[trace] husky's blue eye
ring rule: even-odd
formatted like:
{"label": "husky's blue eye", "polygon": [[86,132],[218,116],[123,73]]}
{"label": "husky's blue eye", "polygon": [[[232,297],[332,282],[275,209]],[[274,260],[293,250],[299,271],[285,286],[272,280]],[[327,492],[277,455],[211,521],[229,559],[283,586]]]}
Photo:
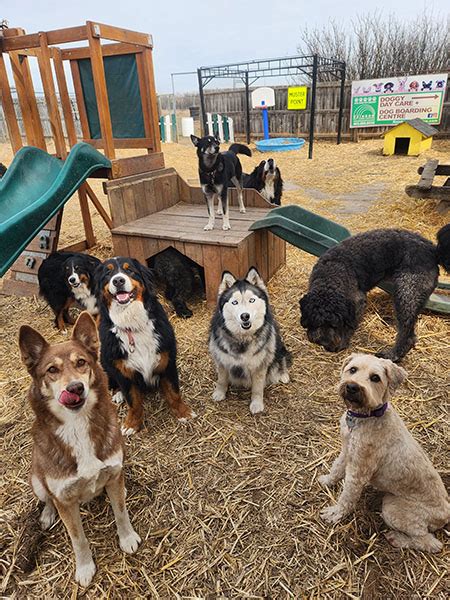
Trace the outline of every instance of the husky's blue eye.
{"label": "husky's blue eye", "polygon": [[237,300],[233,300],[232,303],[233,305],[237,305],[238,303],[238,301]]}
{"label": "husky's blue eye", "polygon": [[251,303],[254,303],[255,302],[255,298],[253,297],[249,299],[250,304]]}

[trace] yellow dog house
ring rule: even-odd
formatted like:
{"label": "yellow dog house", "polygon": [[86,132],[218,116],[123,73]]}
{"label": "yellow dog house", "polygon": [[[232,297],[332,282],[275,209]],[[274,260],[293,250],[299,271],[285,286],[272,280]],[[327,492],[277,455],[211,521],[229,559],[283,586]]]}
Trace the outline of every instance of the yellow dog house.
{"label": "yellow dog house", "polygon": [[383,134],[384,140],[383,154],[388,155],[399,154],[415,156],[430,148],[432,143],[432,136],[438,131],[420,119],[416,118],[402,122]]}

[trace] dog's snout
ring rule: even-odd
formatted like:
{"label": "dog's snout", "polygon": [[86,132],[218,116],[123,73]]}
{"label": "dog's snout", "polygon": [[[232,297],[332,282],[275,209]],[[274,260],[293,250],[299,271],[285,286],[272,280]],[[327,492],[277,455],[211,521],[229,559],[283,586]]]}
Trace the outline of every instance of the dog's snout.
{"label": "dog's snout", "polygon": [[117,275],[113,277],[112,282],[113,286],[118,289],[123,287],[125,284],[125,279],[123,276]]}
{"label": "dog's snout", "polygon": [[250,319],[250,314],[248,313],[242,313],[240,316],[241,319],[244,323],[249,321]]}
{"label": "dog's snout", "polygon": [[73,284],[76,283],[76,277],[72,275],[68,279],[69,283]]}
{"label": "dog's snout", "polygon": [[66,390],[70,393],[80,396],[83,394],[84,390],[84,384],[80,381],[74,381],[72,382],[66,386]]}
{"label": "dog's snout", "polygon": [[346,392],[349,394],[357,394],[360,390],[360,388],[358,384],[354,383],[347,383],[346,386]]}

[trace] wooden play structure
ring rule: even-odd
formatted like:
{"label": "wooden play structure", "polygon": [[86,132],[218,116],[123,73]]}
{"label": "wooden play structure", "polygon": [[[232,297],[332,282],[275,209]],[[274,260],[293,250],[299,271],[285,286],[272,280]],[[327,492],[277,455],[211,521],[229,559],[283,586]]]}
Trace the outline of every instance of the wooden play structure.
{"label": "wooden play structure", "polygon": [[[418,168],[418,172],[421,176],[417,185],[409,185],[404,188],[409,197],[425,199],[435,199],[439,201],[439,210],[446,211],[450,209],[450,164],[439,164],[439,160],[431,159],[423,166]],[[445,181],[440,185],[435,185],[435,177],[446,177]]]}
{"label": "wooden play structure", "polygon": [[[215,302],[220,275],[225,268],[241,276],[253,264],[267,280],[285,261],[285,243],[269,233],[249,231],[249,226],[271,208],[255,190],[244,190],[247,214],[243,215],[231,209],[231,231],[202,231],[208,216],[201,189],[189,186],[173,169],[166,169],[161,149],[152,58],[152,39],[150,35],[89,21],[83,26],[29,34],[17,27],[0,31],[0,80],[3,108],[13,150],[17,153],[23,144],[5,64],[5,55],[9,57],[24,127],[27,144],[55,154],[64,161],[70,149],[78,142],[64,67],[64,61],[69,63],[80,117],[82,140],[103,151],[111,165],[90,175],[110,180],[104,186],[108,195],[111,217],[104,208],[86,180],[77,190],[86,239],[69,249],[80,251],[93,246],[95,242],[88,201],[92,202],[112,232],[114,252],[133,256],[144,262],[171,245],[204,267],[208,302]],[[62,216],[62,209],[39,233],[12,267],[10,279],[4,280],[3,293],[32,294],[37,292],[37,272],[41,263],[50,252],[57,250]],[[39,115],[30,70],[30,60],[37,60],[52,130],[52,143],[48,149]],[[117,157],[117,149],[138,148],[137,156]],[[60,48],[64,43],[85,42],[78,47]]]}
{"label": "wooden play structure", "polygon": [[432,136],[436,134],[437,130],[419,118],[407,120],[397,125],[383,134],[384,139],[383,154],[388,155],[400,154],[413,156],[417,156],[431,147],[432,141]]}

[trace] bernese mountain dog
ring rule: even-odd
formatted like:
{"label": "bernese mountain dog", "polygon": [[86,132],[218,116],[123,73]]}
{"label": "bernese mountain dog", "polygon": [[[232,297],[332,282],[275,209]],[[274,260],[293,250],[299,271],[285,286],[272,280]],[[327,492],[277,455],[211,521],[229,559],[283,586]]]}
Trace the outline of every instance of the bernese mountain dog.
{"label": "bernese mountain dog", "polygon": [[97,284],[97,296],[100,307],[100,321],[101,363],[109,378],[111,386],[119,390],[113,399],[117,402],[126,401],[129,407],[122,429],[126,436],[138,431],[143,423],[143,402],[145,394],[159,385],[175,417],[182,422],[195,417],[195,413],[185,403],[180,394],[176,358],[177,352],[174,331],[163,308],[157,299],[151,270],[134,259],[125,257],[114,257],[103,262],[96,272]]}
{"label": "bernese mountain dog", "polygon": [[277,166],[274,159],[270,158],[259,163],[250,174],[243,173],[243,188],[249,188],[256,189],[269,203],[280,206],[283,189],[283,182],[280,170]]}
{"label": "bernese mountain dog", "polygon": [[80,253],[64,252],[54,252],[43,261],[38,271],[39,290],[41,295],[51,307],[55,315],[55,325],[60,330],[65,330],[65,323],[73,324],[74,322],[68,311],[74,305],[78,305],[83,309],[88,311],[95,318],[99,313],[95,292],[94,272],[102,262],[95,257]]}

